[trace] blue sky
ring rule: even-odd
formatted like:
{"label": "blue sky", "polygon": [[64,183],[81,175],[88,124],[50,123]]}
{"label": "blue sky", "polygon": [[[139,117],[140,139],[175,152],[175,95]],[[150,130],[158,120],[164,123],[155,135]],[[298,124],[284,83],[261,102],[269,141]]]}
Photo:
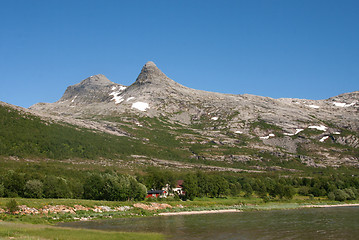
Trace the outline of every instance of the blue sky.
{"label": "blue sky", "polygon": [[241,94],[246,93],[276,98],[287,97],[314,99],[323,99],[343,93],[359,90],[359,0],[296,0],[198,1],[172,0],[134,1],[48,0],[0,0],[0,71],[1,75],[0,100],[26,108],[38,102],[53,102],[58,100],[69,85],[73,85],[94,74],[104,74],[113,82],[129,85],[134,82],[142,67],[149,60],[154,61],[166,75],[185,86],[197,89],[226,93]]}

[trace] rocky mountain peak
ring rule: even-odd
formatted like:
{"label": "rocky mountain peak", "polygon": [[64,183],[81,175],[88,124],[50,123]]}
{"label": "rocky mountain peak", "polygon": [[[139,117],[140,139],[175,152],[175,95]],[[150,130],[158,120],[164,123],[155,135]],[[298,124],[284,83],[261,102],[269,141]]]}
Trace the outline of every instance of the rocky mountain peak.
{"label": "rocky mountain peak", "polygon": [[89,77],[85,79],[78,84],[75,85],[82,86],[90,86],[88,85],[103,86],[110,85],[114,84],[114,83],[110,81],[107,77],[101,74],[97,74]]}
{"label": "rocky mountain peak", "polygon": [[136,85],[155,84],[159,84],[170,81],[174,81],[170,79],[156,66],[155,62],[149,61],[143,67],[141,71],[134,84]]}

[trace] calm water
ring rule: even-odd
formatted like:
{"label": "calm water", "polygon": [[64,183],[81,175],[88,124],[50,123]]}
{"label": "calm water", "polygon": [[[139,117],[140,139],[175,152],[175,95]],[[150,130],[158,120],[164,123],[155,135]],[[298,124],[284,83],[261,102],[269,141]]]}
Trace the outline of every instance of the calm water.
{"label": "calm water", "polygon": [[166,234],[169,239],[277,239],[313,239],[317,240],[324,239],[359,239],[359,207],[339,207],[335,208],[300,209],[294,210],[281,210],[250,212],[218,214],[175,216],[168,216],[141,218],[104,220],[87,222],[75,222],[62,224],[61,226],[120,231],[158,232]]}

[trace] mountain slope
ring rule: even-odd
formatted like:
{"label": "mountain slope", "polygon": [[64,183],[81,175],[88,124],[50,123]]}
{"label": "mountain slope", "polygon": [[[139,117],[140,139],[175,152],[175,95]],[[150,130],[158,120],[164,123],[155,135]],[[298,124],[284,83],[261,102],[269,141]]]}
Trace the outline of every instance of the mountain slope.
{"label": "mountain slope", "polygon": [[129,87],[111,82],[102,75],[93,76],[67,89],[63,97],[57,103],[40,103],[29,108],[37,114],[48,114],[75,119],[90,120],[99,124],[110,126],[126,133],[130,138],[143,139],[143,144],[160,147],[166,144],[167,138],[162,142],[154,138],[158,132],[163,132],[168,138],[175,139],[177,146],[191,153],[189,157],[193,161],[220,164],[235,165],[239,162],[264,162],[268,161],[266,165],[278,164],[284,161],[296,161],[313,166],[338,166],[343,164],[358,166],[359,128],[359,92],[347,93],[324,100],[288,99],[276,99],[251,95],[234,95],[209,92],[187,88],[169,78],[152,62],[147,62],[135,82]]}

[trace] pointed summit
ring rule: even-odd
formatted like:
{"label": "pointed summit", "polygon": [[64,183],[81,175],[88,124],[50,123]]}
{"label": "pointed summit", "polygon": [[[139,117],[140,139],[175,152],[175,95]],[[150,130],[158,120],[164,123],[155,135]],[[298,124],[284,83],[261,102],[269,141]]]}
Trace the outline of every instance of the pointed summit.
{"label": "pointed summit", "polygon": [[148,61],[143,67],[140,74],[139,75],[136,80],[135,84],[141,85],[146,84],[155,83],[159,83],[170,80],[156,65],[154,62],[150,61]]}

